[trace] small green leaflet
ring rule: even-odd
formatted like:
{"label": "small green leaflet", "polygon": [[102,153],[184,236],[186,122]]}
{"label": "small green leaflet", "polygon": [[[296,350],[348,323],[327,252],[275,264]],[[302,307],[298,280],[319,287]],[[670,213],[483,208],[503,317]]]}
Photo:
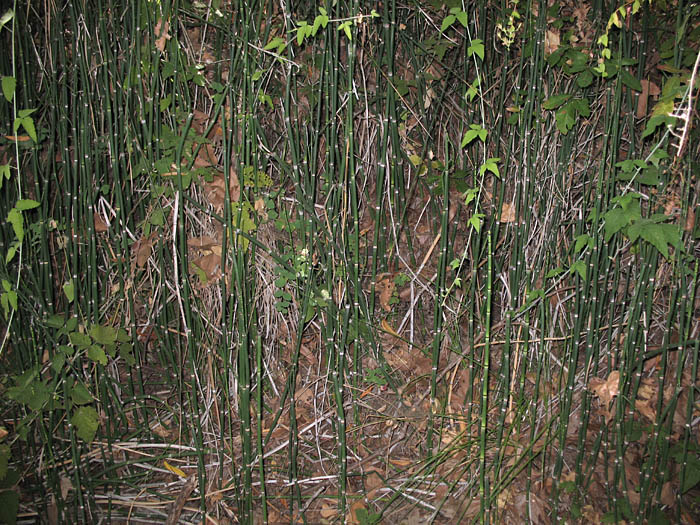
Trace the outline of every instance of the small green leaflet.
{"label": "small green leaflet", "polygon": [[350,41],[352,40],[352,35],[350,27],[351,27],[353,22],[352,20],[348,20],[338,26],[338,31],[343,30]]}
{"label": "small green leaflet", "polygon": [[570,99],[572,98],[572,95],[566,94],[561,94],[559,95],[555,95],[546,100],[542,105],[543,109],[550,110],[557,109]]}
{"label": "small green leaflet", "polygon": [[479,233],[482,225],[483,219],[486,216],[482,213],[475,213],[469,218],[468,222],[469,225],[473,226],[477,233]]}
{"label": "small green leaflet", "polygon": [[8,102],[12,101],[15,92],[16,86],[16,81],[15,77],[11,76],[3,76],[1,81],[3,94]]}
{"label": "small green leaflet", "polygon": [[72,303],[74,300],[74,286],[73,284],[72,279],[63,284],[63,291],[69,303]]}
{"label": "small green leaflet", "polygon": [[582,260],[578,260],[572,264],[569,270],[573,273],[578,273],[581,278],[585,281],[586,279],[586,265],[584,261]]}
{"label": "small green leaflet", "polygon": [[475,53],[482,61],[484,59],[485,51],[484,45],[483,41],[479,39],[471,40],[471,43],[467,50],[469,58]]}
{"label": "small green leaflet", "polygon": [[488,171],[492,172],[496,176],[500,179],[500,173],[497,164],[502,159],[498,158],[488,158],[484,163],[479,169],[479,174],[484,175]]}
{"label": "small green leaflet", "polygon": [[84,406],[77,409],[73,414],[70,422],[75,426],[77,435],[86,442],[90,443],[94,440],[98,427],[98,416],[97,411],[92,407],[88,406]]}
{"label": "small green leaflet", "polygon": [[484,142],[485,142],[488,134],[487,130],[486,130],[477,124],[470,124],[470,129],[465,133],[461,143],[461,148],[463,148],[477,138]]}

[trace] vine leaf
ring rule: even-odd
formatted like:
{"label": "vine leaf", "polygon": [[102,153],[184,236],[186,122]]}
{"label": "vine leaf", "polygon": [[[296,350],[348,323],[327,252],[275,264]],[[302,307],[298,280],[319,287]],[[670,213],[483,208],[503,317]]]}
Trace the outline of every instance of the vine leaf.
{"label": "vine leaf", "polygon": [[680,234],[679,227],[673,224],[663,223],[667,218],[664,214],[656,214],[649,218],[636,221],[629,227],[628,234],[630,241],[634,242],[639,237],[654,245],[667,260],[669,258],[668,245],[677,246],[680,244]]}

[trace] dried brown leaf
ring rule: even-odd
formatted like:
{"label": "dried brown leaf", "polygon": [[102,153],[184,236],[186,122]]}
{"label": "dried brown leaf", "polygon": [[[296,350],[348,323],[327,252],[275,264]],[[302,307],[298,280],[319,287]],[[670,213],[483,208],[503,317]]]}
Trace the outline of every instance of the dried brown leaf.
{"label": "dried brown leaf", "polygon": [[160,17],[154,29],[154,33],[157,37],[155,44],[156,48],[161,52],[164,52],[167,40],[171,40],[171,35],[168,33],[169,29],[169,20],[163,21]]}
{"label": "dried brown leaf", "polygon": [[556,29],[547,29],[545,36],[545,54],[550,55],[559,48],[560,44],[560,32]]}
{"label": "dried brown leaf", "polygon": [[99,233],[105,232],[109,230],[109,226],[103,219],[101,215],[97,212],[95,212],[94,215],[94,219],[95,231]]}
{"label": "dried brown leaf", "polygon": [[515,206],[511,203],[503,203],[501,210],[500,222],[505,223],[510,223],[515,222]]}

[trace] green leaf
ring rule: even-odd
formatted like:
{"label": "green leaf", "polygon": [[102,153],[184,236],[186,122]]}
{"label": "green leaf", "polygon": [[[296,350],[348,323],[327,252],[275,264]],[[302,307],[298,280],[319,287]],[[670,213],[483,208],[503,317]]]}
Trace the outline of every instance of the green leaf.
{"label": "green leaf", "polygon": [[12,101],[15,92],[16,86],[16,81],[15,77],[11,76],[3,76],[1,81],[3,94],[8,102]]}
{"label": "green leaf", "polygon": [[456,20],[456,16],[451,14],[444,19],[441,25],[441,32],[443,32],[451,26]]}
{"label": "green leaf", "polygon": [[[457,19],[464,28],[467,28],[468,22],[468,17],[466,12],[459,10],[455,15]],[[483,44],[482,46],[482,53],[483,51]]]}
{"label": "green leaf", "polygon": [[107,358],[106,354],[104,350],[101,346],[95,345],[90,345],[87,350],[87,357],[93,361],[105,366],[107,365]]}
{"label": "green leaf", "polygon": [[576,237],[575,242],[575,253],[579,252],[585,247],[593,248],[593,239],[587,234],[583,234]]}
{"label": "green leaf", "polygon": [[555,277],[559,275],[564,271],[562,267],[557,267],[547,272],[546,276],[545,274],[545,279],[549,279],[553,277]]}
{"label": "green leaf", "polygon": [[555,117],[557,128],[563,135],[567,135],[568,133],[573,127],[576,121],[576,112],[575,107],[570,102],[556,112]]}
{"label": "green leaf", "polygon": [[561,94],[559,95],[555,95],[546,100],[541,106],[546,110],[553,110],[558,108],[573,97],[569,94]]}
{"label": "green leaf", "polygon": [[617,207],[611,210],[610,210],[604,214],[605,226],[605,242],[608,243],[613,235],[628,225],[631,221],[629,214],[624,210]]}
{"label": "green leaf", "polygon": [[7,9],[4,14],[0,17],[0,30],[11,20],[13,19],[14,15],[14,10],[12,9]]}
{"label": "green leaf", "polygon": [[121,343],[118,348],[119,354],[121,358],[123,358],[127,365],[132,366],[136,364],[136,361],[133,355],[133,348],[131,344],[125,343]]}
{"label": "green leaf", "polygon": [[480,175],[484,175],[488,171],[492,172],[496,177],[500,178],[500,174],[497,163],[502,159],[499,158],[488,158],[484,163],[479,170]]}
{"label": "green leaf", "polygon": [[570,269],[572,273],[578,273],[581,278],[585,281],[586,279],[586,263],[582,260],[577,260],[571,265]]}
{"label": "green leaf", "polygon": [[84,384],[80,380],[73,385],[71,392],[71,400],[74,404],[79,405],[83,405],[88,404],[93,402],[94,400],[92,395]]}
{"label": "green leaf", "polygon": [[44,404],[49,400],[50,394],[47,386],[43,383],[38,375],[38,370],[34,367],[15,379],[15,386],[11,387],[7,389],[7,395],[9,398],[26,405],[31,409],[35,411],[41,410]]}
{"label": "green leaf", "polygon": [[264,50],[267,51],[272,50],[270,49],[280,48],[280,46],[286,46],[285,40],[279,37],[276,37],[271,40],[264,46]]}
{"label": "green leaf", "polygon": [[33,119],[29,118],[30,117],[26,117],[21,119],[21,123],[24,128],[33,141],[36,143],[38,142],[38,139]]}
{"label": "green leaf", "polygon": [[58,329],[64,326],[65,322],[64,316],[60,314],[53,314],[45,321],[47,327],[51,328]]}
{"label": "green leaf", "polygon": [[74,285],[72,279],[63,284],[63,291],[69,303],[73,302],[75,297],[74,290]]}
{"label": "green leaf", "polygon": [[32,109],[23,109],[18,111],[18,115],[19,119],[25,119],[30,116],[30,115],[36,111],[36,108]]}
{"label": "green leaf", "polygon": [[347,36],[348,40],[352,41],[352,36],[350,28],[351,24],[352,26],[352,21],[348,21],[340,25],[339,29],[342,28]]}
{"label": "green leaf", "polygon": [[19,199],[16,204],[16,208],[22,211],[29,210],[39,207],[40,203],[34,200],[28,199]]}
{"label": "green leaf", "polygon": [[677,246],[680,242],[680,233],[678,225],[659,223],[655,222],[653,218],[638,221],[631,225],[628,231],[630,240],[634,241],[638,236],[655,246],[660,253],[667,259],[669,258],[668,245]]}
{"label": "green leaf", "polygon": [[10,525],[15,525],[17,521],[17,516],[19,508],[19,496],[17,491],[13,490],[5,490],[0,493],[0,522]]}
{"label": "green leaf", "polygon": [[17,293],[14,291],[9,291],[2,295],[6,296],[10,307],[14,310],[17,310],[18,306],[18,300]]}
{"label": "green leaf", "polygon": [[469,188],[466,192],[464,205],[467,206],[477,197],[478,193],[478,189],[474,188]]}
{"label": "green leaf", "polygon": [[69,340],[71,344],[82,350],[88,348],[92,343],[91,338],[86,334],[78,332],[71,332],[69,335]]}
{"label": "green leaf", "polygon": [[468,225],[473,226],[477,233],[479,233],[482,225],[483,219],[486,216],[482,213],[474,213],[470,218],[468,221]]}
{"label": "green leaf", "polygon": [[625,69],[620,69],[620,78],[623,84],[635,91],[642,92],[642,87],[641,82]]}
{"label": "green leaf", "polygon": [[90,443],[94,440],[98,427],[98,415],[96,410],[90,406],[84,406],[75,410],[71,419],[71,423],[75,426],[77,435],[86,442]]}
{"label": "green leaf", "polygon": [[23,218],[21,212],[16,208],[12,208],[9,212],[7,217],[7,221],[11,223],[17,240],[21,243],[23,240],[24,235],[23,222]]}
{"label": "green leaf", "polygon": [[471,124],[470,127],[471,129],[466,132],[461,143],[461,147],[463,148],[475,139],[478,138],[484,143],[488,134],[487,130],[483,129],[480,125],[475,124]]}
{"label": "green leaf", "polygon": [[96,343],[103,345],[112,344],[116,342],[117,336],[117,330],[110,326],[94,325],[89,331],[90,335]]}
{"label": "green leaf", "polygon": [[483,41],[479,39],[471,40],[471,43],[467,50],[468,52],[468,56],[470,57],[475,53],[483,62],[485,54],[485,50]]}
{"label": "green leaf", "polygon": [[7,474],[8,470],[8,466],[9,458],[11,457],[11,453],[9,445],[5,444],[0,444],[0,480],[4,480]]}
{"label": "green leaf", "polygon": [[5,260],[6,264],[10,262],[13,259],[16,252],[20,245],[16,240],[10,247],[7,252],[6,255]]}
{"label": "green leaf", "polygon": [[676,119],[668,115],[657,115],[651,117],[648,121],[645,130],[642,135],[642,138],[646,138],[648,136],[653,134],[659,126],[663,125],[672,126],[674,125]]}
{"label": "green leaf", "polygon": [[63,353],[57,352],[53,357],[51,361],[51,368],[55,374],[59,374],[65,365],[66,357]]}
{"label": "green leaf", "polygon": [[685,493],[695,487],[700,481],[700,459],[694,455],[688,455],[686,463],[685,471],[683,480],[683,484],[681,488],[681,493]]}
{"label": "green leaf", "polygon": [[579,87],[584,88],[589,87],[592,83],[594,78],[592,73],[590,69],[587,69],[578,75],[576,80]]}

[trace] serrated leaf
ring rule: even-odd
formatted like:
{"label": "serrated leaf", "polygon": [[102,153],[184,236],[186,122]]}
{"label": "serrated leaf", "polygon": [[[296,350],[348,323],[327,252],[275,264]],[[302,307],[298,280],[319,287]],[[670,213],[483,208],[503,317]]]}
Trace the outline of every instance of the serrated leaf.
{"label": "serrated leaf", "polygon": [[81,381],[77,381],[73,386],[71,390],[71,400],[74,404],[79,405],[83,405],[88,404],[94,401],[93,397],[85,385]]}
{"label": "serrated leaf", "polygon": [[69,335],[69,339],[70,343],[82,350],[89,347],[92,343],[91,338],[86,334],[78,332],[71,332]]}
{"label": "serrated leaf", "polygon": [[116,342],[117,336],[117,330],[110,326],[95,325],[89,329],[89,333],[96,343],[103,345],[112,344]]}
{"label": "serrated leaf", "polygon": [[2,88],[3,94],[7,101],[10,102],[12,101],[15,92],[16,86],[16,81],[15,77],[11,76],[2,76]]}
{"label": "serrated leaf", "polygon": [[66,356],[62,352],[58,352],[52,357],[51,368],[54,373],[58,374],[63,368],[65,364]]}
{"label": "serrated leaf", "polygon": [[561,94],[559,95],[555,95],[546,100],[542,105],[543,109],[549,110],[553,110],[558,108],[568,101],[573,96],[569,94]]}
{"label": "serrated leaf", "polygon": [[84,406],[75,410],[71,418],[71,422],[76,429],[77,435],[87,443],[91,443],[94,439],[99,425],[97,412],[92,406]]}
{"label": "serrated leaf", "polygon": [[578,75],[576,80],[579,87],[584,88],[588,87],[592,84],[594,79],[593,74],[590,69],[586,69]]}
{"label": "serrated leaf", "polygon": [[107,365],[107,358],[106,354],[104,350],[101,346],[95,345],[90,345],[87,350],[87,357],[93,361],[102,365],[105,366]]}
{"label": "serrated leaf", "polygon": [[576,121],[574,107],[568,104],[561,108],[556,112],[555,117],[557,128],[563,135],[567,135],[568,133],[573,127]]}

